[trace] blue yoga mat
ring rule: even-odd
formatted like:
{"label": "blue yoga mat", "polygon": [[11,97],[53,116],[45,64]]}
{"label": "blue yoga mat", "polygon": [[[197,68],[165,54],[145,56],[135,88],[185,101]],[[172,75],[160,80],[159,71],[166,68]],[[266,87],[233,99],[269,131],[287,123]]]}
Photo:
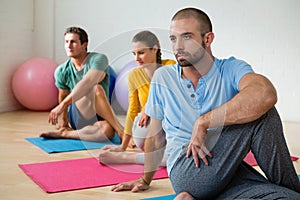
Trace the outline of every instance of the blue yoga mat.
{"label": "blue yoga mat", "polygon": [[71,139],[47,139],[42,137],[30,138],[26,138],[26,140],[42,149],[43,150],[48,153],[55,153],[73,151],[83,150],[100,148],[106,145],[117,145],[121,143],[121,141],[118,135],[116,133],[113,138],[109,141],[105,142],[92,142],[79,140]]}
{"label": "blue yoga mat", "polygon": [[177,196],[174,194],[170,195],[157,197],[149,198],[142,199],[145,200],[172,200]]}
{"label": "blue yoga mat", "polygon": [[300,175],[298,175],[298,178],[300,182]]}

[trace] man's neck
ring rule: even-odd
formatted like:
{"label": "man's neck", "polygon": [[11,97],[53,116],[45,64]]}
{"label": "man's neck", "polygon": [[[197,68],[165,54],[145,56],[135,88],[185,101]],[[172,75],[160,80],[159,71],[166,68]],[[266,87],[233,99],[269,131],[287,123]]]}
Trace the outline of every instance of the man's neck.
{"label": "man's neck", "polygon": [[212,55],[206,54],[205,55],[201,60],[202,61],[198,61],[200,62],[194,64],[195,69],[202,75],[200,76],[203,76],[207,74],[210,70],[212,66],[214,63],[214,57]]}
{"label": "man's neck", "polygon": [[190,80],[193,84],[194,88],[195,90],[197,86],[199,80],[202,76],[197,69],[193,66],[187,66],[182,68],[182,78]]}
{"label": "man's neck", "polygon": [[207,56],[202,59],[201,58],[201,62],[195,64],[188,67],[183,67],[182,70],[182,77],[188,79],[193,83],[194,89],[196,89],[199,79],[203,76],[207,74],[210,70],[214,62],[214,57]]}
{"label": "man's neck", "polygon": [[85,53],[84,53],[77,57],[73,57],[71,58],[72,62],[75,67],[77,71],[79,71],[83,68],[85,60],[87,56],[87,52]]}

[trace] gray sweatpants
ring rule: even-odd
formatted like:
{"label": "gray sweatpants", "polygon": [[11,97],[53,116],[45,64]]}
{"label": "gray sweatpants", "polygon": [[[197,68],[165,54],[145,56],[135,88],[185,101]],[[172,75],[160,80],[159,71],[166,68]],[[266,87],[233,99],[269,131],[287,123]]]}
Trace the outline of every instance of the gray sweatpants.
{"label": "gray sweatpants", "polygon": [[[187,148],[184,148],[181,153],[170,173],[170,178],[174,189],[177,194],[184,191],[189,193],[196,199],[249,199],[253,198],[260,199],[279,199],[283,198],[300,200],[300,184],[292,162],[290,156],[283,133],[281,120],[275,108],[273,108],[260,118],[250,123],[224,127],[216,144],[211,151],[213,154],[213,158],[208,158],[210,164],[206,167],[201,160],[199,169],[195,167],[194,161],[192,156],[185,158]],[[251,149],[259,165],[265,174],[267,179],[250,166],[242,161]]]}

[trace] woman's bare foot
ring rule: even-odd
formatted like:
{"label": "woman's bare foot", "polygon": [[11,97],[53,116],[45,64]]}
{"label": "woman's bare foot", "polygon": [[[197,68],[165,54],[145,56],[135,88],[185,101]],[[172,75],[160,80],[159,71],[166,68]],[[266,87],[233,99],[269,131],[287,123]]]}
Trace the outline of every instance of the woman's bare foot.
{"label": "woman's bare foot", "polygon": [[108,150],[109,151],[102,151],[99,155],[99,162],[105,164],[135,164],[136,162],[136,153],[134,152],[112,152]]}
{"label": "woman's bare foot", "polygon": [[67,130],[64,128],[60,128],[62,129],[52,131],[44,132],[43,131],[40,135],[40,137],[49,138],[64,138],[64,132]]}

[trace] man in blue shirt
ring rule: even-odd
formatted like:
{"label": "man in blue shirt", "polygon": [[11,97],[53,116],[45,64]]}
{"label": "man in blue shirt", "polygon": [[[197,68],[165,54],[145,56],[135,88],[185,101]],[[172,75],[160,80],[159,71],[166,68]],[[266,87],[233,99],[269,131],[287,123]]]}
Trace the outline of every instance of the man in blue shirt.
{"label": "man in blue shirt", "polygon": [[[152,79],[150,90],[145,112],[151,117],[150,127],[145,144],[145,165],[144,174],[140,179],[114,186],[112,191],[131,190],[135,192],[148,189],[153,176],[162,158],[164,150],[168,157],[167,168],[172,185],[177,195],[176,199],[249,199],[253,198],[276,199],[282,198],[293,199],[300,199],[300,186],[283,134],[281,120],[274,106],[277,101],[276,90],[268,79],[261,75],[254,73],[250,65],[245,62],[232,57],[228,59],[218,59],[213,56],[211,49],[214,36],[210,19],[203,11],[193,8],[185,8],[176,13],[172,20],[170,30],[170,37],[178,65],[158,69]],[[251,149],[254,154],[258,163],[265,174],[266,178],[242,160]]]}

